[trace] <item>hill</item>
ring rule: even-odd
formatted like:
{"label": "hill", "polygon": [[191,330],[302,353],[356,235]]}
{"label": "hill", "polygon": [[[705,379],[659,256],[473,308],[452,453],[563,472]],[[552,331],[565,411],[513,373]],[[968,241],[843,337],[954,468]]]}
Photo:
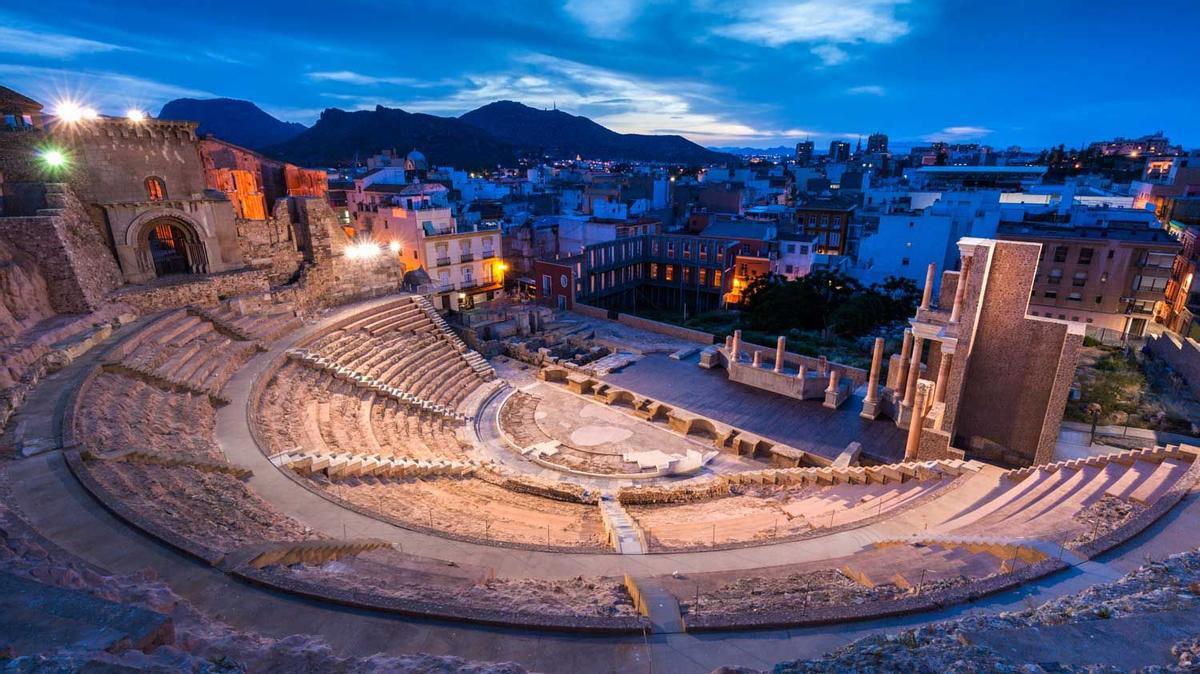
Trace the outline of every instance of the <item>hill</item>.
{"label": "hill", "polygon": [[348,112],[336,108],[326,109],[312,127],[286,141],[263,149],[265,153],[290,162],[308,166],[330,166],[346,163],[386,149],[394,149],[403,154],[412,149],[419,149],[437,165],[452,165],[466,170],[493,167],[499,164],[512,165],[517,155],[516,148],[478,128],[453,118],[446,118],[378,106],[373,110]]}
{"label": "hill", "polygon": [[307,129],[303,124],[282,121],[265,112],[252,102],[227,98],[201,99],[182,98],[173,100],[165,104],[158,115],[159,119],[173,119],[192,120],[201,123],[198,132],[202,135],[211,134],[223,140],[252,149],[257,149],[289,140]]}
{"label": "hill", "polygon": [[677,135],[619,134],[587,118],[556,110],[540,110],[512,101],[497,101],[464,114],[459,119],[519,148],[527,154],[569,158],[578,155],[588,158],[704,164],[728,161],[730,157],[722,153],[714,152]]}

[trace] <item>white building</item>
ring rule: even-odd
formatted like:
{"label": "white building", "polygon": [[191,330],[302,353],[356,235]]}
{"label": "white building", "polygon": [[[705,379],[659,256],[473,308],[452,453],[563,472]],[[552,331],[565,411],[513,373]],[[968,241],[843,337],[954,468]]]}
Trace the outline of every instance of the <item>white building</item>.
{"label": "white building", "polygon": [[[994,238],[1001,215],[998,191],[934,192],[905,192],[897,190],[869,191],[860,215],[865,224],[856,264],[848,271],[864,284],[881,283],[889,276],[905,277],[923,285],[928,264],[933,263],[941,270],[954,268],[959,257],[956,242],[964,236]],[[935,284],[940,283],[940,272],[935,278]]]}

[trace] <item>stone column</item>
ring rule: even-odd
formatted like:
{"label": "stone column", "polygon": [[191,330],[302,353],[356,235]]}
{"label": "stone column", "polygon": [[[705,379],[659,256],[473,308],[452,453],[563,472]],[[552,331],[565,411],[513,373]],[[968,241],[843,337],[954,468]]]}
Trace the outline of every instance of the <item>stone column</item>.
{"label": "stone column", "polygon": [[906,407],[912,407],[914,403],[914,398],[920,373],[920,364],[922,353],[924,340],[918,337],[914,337],[913,344],[912,355],[909,363],[907,383],[902,404]]}
{"label": "stone column", "polygon": [[799,398],[803,400],[806,393],[806,386],[808,370],[801,362],[797,375],[799,394]]}
{"label": "stone column", "polygon": [[933,287],[936,270],[936,264],[931,262],[928,266],[927,271],[920,308],[922,310],[929,310],[931,304]]}
{"label": "stone column", "polygon": [[725,341],[725,347],[728,351],[732,351],[733,339],[732,335],[727,335]]}
{"label": "stone column", "polygon": [[735,362],[739,361],[741,344],[741,330],[735,330],[732,339],[731,353],[730,357],[731,361]]}
{"label": "stone column", "polygon": [[874,344],[873,357],[869,377],[867,392],[864,402],[869,403],[873,403],[877,401],[878,397],[878,384],[884,348],[884,339],[881,337],[877,337]]}
{"label": "stone column", "polygon": [[753,352],[753,358],[752,363],[753,367],[757,368],[761,366],[761,352],[757,350]]}
{"label": "stone column", "polygon": [[966,285],[973,257],[963,257],[958,280],[956,285],[954,301],[949,322],[953,324],[960,320]]}
{"label": "stone column", "polygon": [[934,393],[934,403],[943,403],[945,399],[945,391],[952,363],[953,354],[942,351],[941,355]]}
{"label": "stone column", "polygon": [[826,356],[823,355],[818,357],[818,374],[821,376],[825,376],[828,372],[828,360]]}
{"label": "stone column", "polygon": [[830,409],[836,409],[842,401],[839,398],[839,390],[838,385],[840,376],[840,372],[835,369],[830,372],[829,379],[829,383],[827,388],[824,392],[824,401],[823,406]]}
{"label": "stone column", "polygon": [[923,424],[924,416],[921,412],[925,402],[925,392],[923,388],[917,395],[913,413],[910,418],[904,459],[907,461],[917,460],[923,428]]}
{"label": "stone column", "polygon": [[902,397],[905,390],[907,380],[908,364],[911,354],[913,339],[913,335],[911,329],[906,329],[903,336],[902,347],[900,355],[900,370],[895,385],[896,389],[896,393]]}
{"label": "stone column", "polygon": [[784,361],[784,357],[786,346],[786,337],[781,335],[777,338],[777,342],[774,371],[778,373],[783,372]]}

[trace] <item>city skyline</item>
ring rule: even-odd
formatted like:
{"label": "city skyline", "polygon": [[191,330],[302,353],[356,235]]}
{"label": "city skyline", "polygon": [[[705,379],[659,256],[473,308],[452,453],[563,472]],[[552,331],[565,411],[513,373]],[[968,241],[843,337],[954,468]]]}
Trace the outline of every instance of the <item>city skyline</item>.
{"label": "city skyline", "polygon": [[[1180,42],[1167,39],[1151,48],[1126,48],[1140,10],[1127,6],[1094,7],[1087,2],[1011,3],[1005,6],[896,0],[765,2],[744,9],[710,2],[546,2],[463,4],[452,7],[359,5],[345,8],[338,20],[272,2],[229,9],[215,3],[198,13],[159,4],[132,2],[119,14],[85,4],[58,1],[31,11],[0,11],[0,82],[46,101],[77,97],[112,115],[134,106],[154,113],[169,99],[223,97],[251,100],[281,119],[312,124],[324,108],[361,109],[382,105],[449,117],[502,98],[583,115],[619,132],[680,134],[704,146],[787,146],[810,136],[820,148],[831,140],[884,131],[898,147],[938,140],[1036,148],[1162,131],[1186,147],[1200,144],[1195,93],[1166,85],[1186,74],[1188,62]],[[1200,17],[1200,8],[1182,1],[1156,5],[1156,20],[1163,25],[1188,25]],[[187,20],[203,38],[182,44],[168,33]]]}

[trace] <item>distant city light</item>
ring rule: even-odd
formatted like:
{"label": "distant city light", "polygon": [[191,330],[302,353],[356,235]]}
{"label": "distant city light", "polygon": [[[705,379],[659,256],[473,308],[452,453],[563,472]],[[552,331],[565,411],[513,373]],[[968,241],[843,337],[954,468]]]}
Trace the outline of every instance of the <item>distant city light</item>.
{"label": "distant city light", "polygon": [[128,120],[135,123],[139,123],[145,121],[147,117],[146,113],[140,109],[132,108],[125,113]]}
{"label": "distant city light", "polygon": [[41,160],[48,166],[52,168],[60,168],[66,165],[67,159],[65,155],[62,151],[55,149],[48,149],[43,151],[39,155]]}

